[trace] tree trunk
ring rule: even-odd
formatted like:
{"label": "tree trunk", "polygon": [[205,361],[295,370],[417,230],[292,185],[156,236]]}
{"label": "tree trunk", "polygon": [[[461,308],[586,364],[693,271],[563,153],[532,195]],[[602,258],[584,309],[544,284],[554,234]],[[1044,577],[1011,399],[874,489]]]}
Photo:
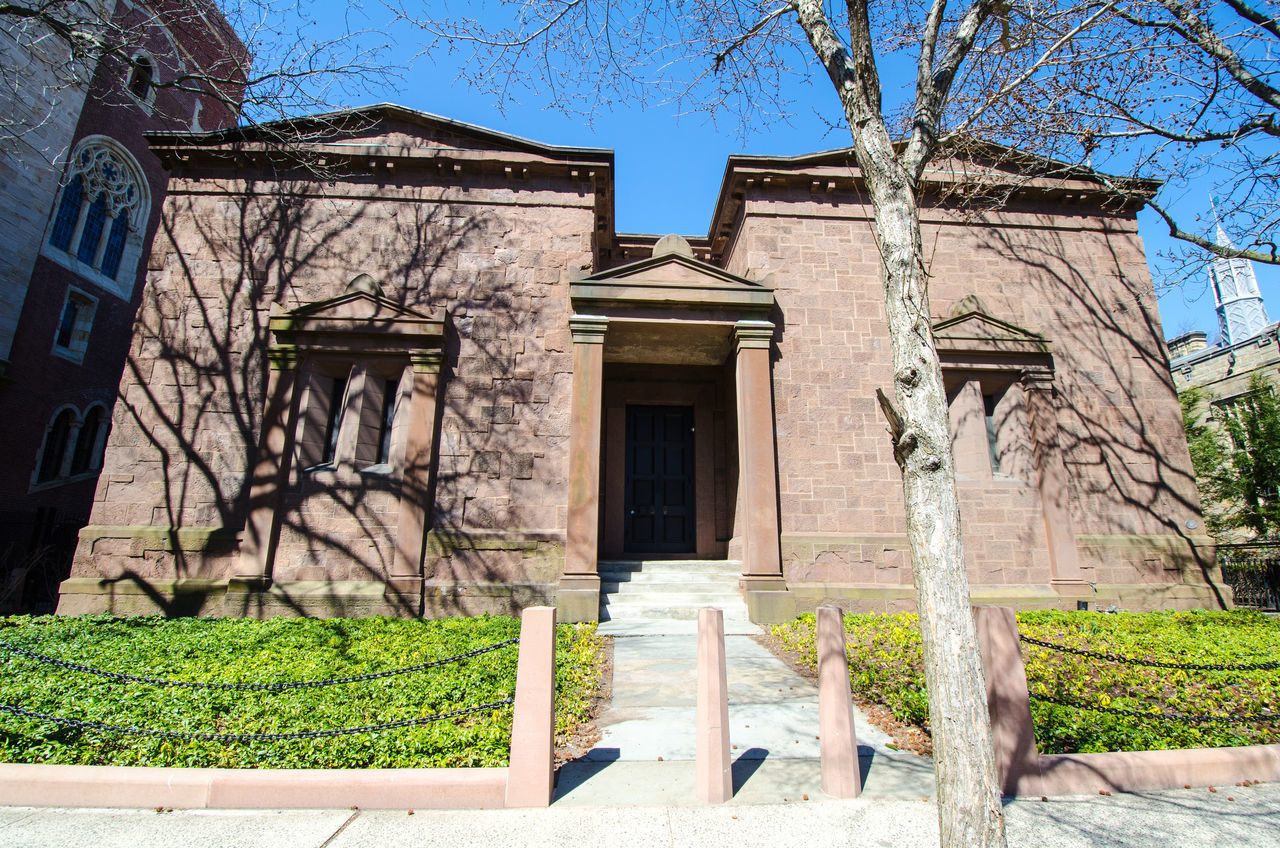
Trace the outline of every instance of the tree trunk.
{"label": "tree trunk", "polygon": [[918,206],[920,175],[932,152],[928,139],[909,155],[918,157],[907,166],[898,158],[881,113],[880,91],[865,0],[850,0],[850,49],[846,52],[824,15],[821,0],[796,0],[797,17],[839,94],[853,136],[855,156],[873,205],[894,376],[894,403],[881,396],[902,475],[908,537],[916,588],[934,756],[941,843],[946,848],[1005,848],[1002,803],[993,752],[983,673],[964,562],[946,393],[931,329]]}

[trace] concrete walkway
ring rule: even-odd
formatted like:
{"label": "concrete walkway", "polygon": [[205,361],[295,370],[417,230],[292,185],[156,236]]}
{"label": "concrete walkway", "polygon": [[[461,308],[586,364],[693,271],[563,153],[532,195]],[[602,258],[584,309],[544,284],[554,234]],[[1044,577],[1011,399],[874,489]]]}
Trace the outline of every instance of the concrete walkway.
{"label": "concrete walkway", "polygon": [[[627,803],[693,805],[696,713],[696,622],[652,622],[648,627],[627,624],[629,634],[614,636],[613,694],[610,708],[597,720],[602,739],[583,758],[561,767],[556,803],[580,805],[607,805],[623,797]],[[821,797],[817,690],[747,634],[725,636],[729,694],[729,716],[736,804],[760,804]],[[859,713],[855,716],[865,791],[869,797],[925,798],[933,794],[932,763],[926,758],[889,748],[890,739]]]}

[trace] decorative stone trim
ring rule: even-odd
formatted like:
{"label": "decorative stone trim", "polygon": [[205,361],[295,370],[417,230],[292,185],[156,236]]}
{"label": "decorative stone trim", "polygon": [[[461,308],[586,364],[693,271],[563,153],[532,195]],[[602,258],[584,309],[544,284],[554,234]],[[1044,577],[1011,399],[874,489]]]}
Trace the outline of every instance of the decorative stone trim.
{"label": "decorative stone trim", "polygon": [[571,335],[574,344],[603,344],[608,328],[609,319],[603,316],[585,315],[572,315],[569,320]]}
{"label": "decorative stone trim", "polygon": [[734,330],[737,351],[748,349],[770,349],[776,325],[769,321],[751,320],[742,320],[735,323]]}

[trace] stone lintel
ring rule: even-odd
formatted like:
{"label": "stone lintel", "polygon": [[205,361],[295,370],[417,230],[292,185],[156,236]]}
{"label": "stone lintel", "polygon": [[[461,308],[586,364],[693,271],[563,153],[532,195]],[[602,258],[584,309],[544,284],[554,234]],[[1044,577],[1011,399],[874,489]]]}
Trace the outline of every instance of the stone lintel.
{"label": "stone lintel", "polygon": [[297,348],[292,345],[274,345],[268,348],[267,354],[270,370],[292,371],[297,368],[300,358]]}

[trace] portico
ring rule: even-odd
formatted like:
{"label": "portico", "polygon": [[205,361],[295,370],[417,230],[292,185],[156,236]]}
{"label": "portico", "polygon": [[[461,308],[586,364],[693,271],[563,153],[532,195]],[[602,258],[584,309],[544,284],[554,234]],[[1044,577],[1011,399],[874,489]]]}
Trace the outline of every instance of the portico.
{"label": "portico", "polygon": [[602,554],[611,558],[672,557],[723,559],[732,553],[743,562],[742,585],[748,599],[761,591],[785,591],[780,558],[771,368],[773,291],[768,285],[743,278],[696,259],[685,240],[671,235],[659,241],[652,256],[571,283],[573,353],[574,357],[566,561],[557,596],[562,621],[596,620],[600,587],[598,564]]}

